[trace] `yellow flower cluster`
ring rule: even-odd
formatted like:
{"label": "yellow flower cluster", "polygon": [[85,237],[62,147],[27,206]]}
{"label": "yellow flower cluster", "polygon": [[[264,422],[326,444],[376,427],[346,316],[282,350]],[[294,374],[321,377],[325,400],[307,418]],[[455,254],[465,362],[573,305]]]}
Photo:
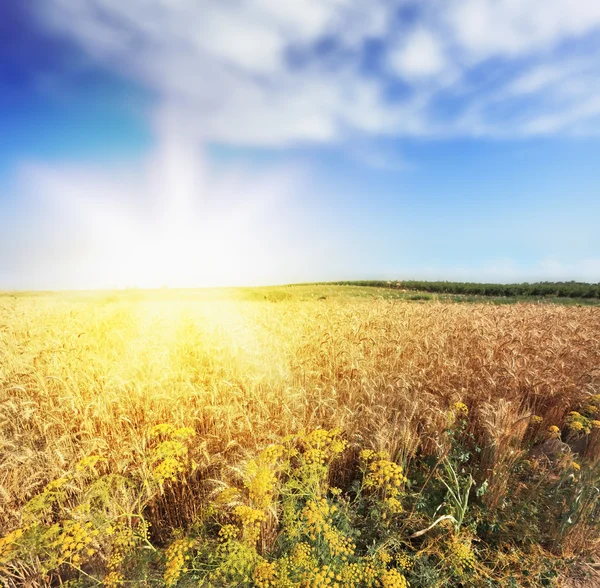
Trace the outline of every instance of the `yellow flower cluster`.
{"label": "yellow flower cluster", "polygon": [[359,457],[362,461],[366,462],[370,462],[376,458],[381,459],[385,459],[389,457],[389,454],[386,452],[376,452],[370,449],[364,449],[359,453]]}
{"label": "yellow flower cluster", "polygon": [[65,492],[67,484],[73,480],[73,474],[67,473],[61,477],[51,481],[45,486],[42,492],[34,496],[28,501],[23,510],[23,520],[26,525],[34,524],[40,522],[40,518],[44,518],[52,513],[53,507],[65,497]]}
{"label": "yellow flower cluster", "polygon": [[455,402],[452,406],[452,410],[455,414],[460,415],[464,416],[462,417],[467,417],[469,413],[468,407],[465,403],[458,401],[460,402]]}
{"label": "yellow flower cluster", "polygon": [[370,557],[363,558],[359,561],[342,563],[338,560],[334,560],[327,565],[319,565],[311,548],[307,543],[300,542],[293,548],[289,557],[284,557],[274,562],[269,567],[259,564],[260,572],[255,571],[253,578],[258,586],[257,575],[264,582],[263,586],[277,586],[277,588],[314,588],[325,586],[332,588],[353,588],[382,586],[382,581],[387,581],[389,586],[408,586],[408,584],[393,584],[394,580],[401,581],[402,576],[396,572],[388,573],[385,564]]}
{"label": "yellow flower cluster", "polygon": [[149,435],[151,438],[164,436],[165,437],[169,437],[173,434],[176,429],[176,427],[171,424],[167,423],[164,423],[153,426],[149,431]]}
{"label": "yellow flower cluster", "polygon": [[239,529],[235,525],[227,524],[223,525],[219,531],[219,539],[224,542],[233,541],[238,539],[239,533]]}
{"label": "yellow flower cluster", "polygon": [[388,509],[392,514],[398,514],[403,512],[403,507],[401,501],[395,496],[390,496],[384,500],[384,503]]}
{"label": "yellow flower cluster", "polygon": [[161,483],[169,480],[175,482],[178,474],[185,470],[187,454],[188,454],[187,446],[179,440],[169,440],[161,443],[156,447],[151,457],[153,465],[153,477]]}
{"label": "yellow flower cluster", "polygon": [[155,438],[160,437],[165,439],[155,447],[150,456],[150,459],[153,469],[152,473],[155,480],[162,484],[167,481],[175,482],[179,474],[183,473],[187,469],[188,461],[188,446],[186,442],[195,435],[194,430],[186,427],[182,428],[177,428],[170,424],[166,423],[154,426],[150,429],[149,434],[150,438]]}
{"label": "yellow flower cluster", "polygon": [[295,542],[300,540],[304,536],[305,528],[301,513],[294,511],[284,509],[282,516],[281,521],[289,540]]}
{"label": "yellow flower cluster", "polygon": [[367,562],[364,566],[362,570],[363,574],[363,581],[367,586],[371,586],[375,581],[378,575],[378,570],[373,562]]}
{"label": "yellow flower cluster", "polygon": [[291,562],[294,567],[302,569],[310,568],[314,563],[314,558],[311,546],[305,542],[299,542],[294,545],[291,554]]}
{"label": "yellow flower cluster", "polygon": [[566,419],[566,423],[570,431],[581,432],[588,434],[591,432],[592,426],[591,420],[576,411],[571,411]]}
{"label": "yellow flower cluster", "polygon": [[397,566],[403,571],[407,571],[411,570],[414,565],[413,559],[405,553],[399,552],[395,558]]}
{"label": "yellow flower cluster", "polygon": [[275,444],[277,445],[272,445],[264,449],[259,456],[259,461],[264,464],[273,465],[284,456],[286,452],[286,448],[280,444]]}
{"label": "yellow flower cluster", "polygon": [[63,488],[67,484],[69,480],[69,476],[63,476],[52,481],[48,483],[44,489],[43,493],[48,493],[55,492]]}
{"label": "yellow flower cluster", "polygon": [[331,524],[330,518],[337,510],[337,506],[329,504],[325,498],[308,501],[302,511],[302,518],[305,523],[309,538],[314,541],[318,536],[322,536],[327,544],[331,555],[335,557],[340,556],[344,562],[348,556],[354,555],[355,546],[351,539],[347,538]]}
{"label": "yellow flower cluster", "polygon": [[65,522],[57,538],[54,543],[54,547],[58,548],[61,561],[70,561],[75,567],[80,565],[95,553],[92,543],[94,538],[98,535],[98,530],[92,528],[93,526],[91,522],[83,524],[78,521],[69,520]]}
{"label": "yellow flower cluster", "polygon": [[319,588],[323,586],[334,588],[342,588],[341,580],[342,579],[339,573],[337,575],[332,569],[326,568],[320,568],[309,583],[310,588]]}
{"label": "yellow flower cluster", "polygon": [[95,455],[90,455],[83,458],[76,464],[76,471],[80,472],[84,471],[89,470],[95,471],[96,465],[100,462],[104,462],[107,460],[101,456]]}
{"label": "yellow flower cluster", "polygon": [[155,426],[150,429],[149,434],[149,438],[163,438],[164,440],[157,445],[152,452],[150,458],[153,468],[153,478],[161,484],[167,481],[175,482],[179,474],[183,473],[187,469],[188,463],[188,446],[186,442],[195,436],[195,431],[190,427],[177,428],[172,425],[167,423],[163,423]]}
{"label": "yellow flower cluster", "polygon": [[237,488],[233,487],[226,487],[219,492],[216,497],[215,502],[220,505],[226,505],[230,503],[239,497],[239,492]]}
{"label": "yellow flower cluster", "polygon": [[600,394],[590,396],[588,401],[588,405],[585,407],[584,411],[588,417],[592,418],[595,415],[600,412]]}
{"label": "yellow flower cluster", "polygon": [[581,412],[575,411],[570,412],[566,419],[566,424],[569,430],[575,433],[589,434],[593,429],[600,428],[600,421],[596,415],[600,412],[600,394],[589,396],[588,404],[581,409]]}
{"label": "yellow flower cluster", "polygon": [[299,436],[299,441],[303,449],[303,458],[306,463],[318,463],[323,464],[333,459],[343,453],[347,446],[347,441],[340,438],[343,430],[336,428],[331,430],[317,429],[307,434]]}
{"label": "yellow flower cluster", "polygon": [[276,561],[276,574],[277,574],[275,586],[278,588],[298,588],[298,583],[292,579],[292,576],[297,574],[293,568],[289,557],[283,557]]}
{"label": "yellow flower cluster", "polygon": [[340,557],[342,561],[346,561],[348,557],[354,555],[355,549],[355,544],[351,539],[345,536],[338,530],[332,527],[331,527],[324,532],[324,538],[327,544],[332,557]]}
{"label": "yellow flower cluster", "polygon": [[454,569],[456,574],[460,576],[472,571],[475,567],[476,562],[476,558],[469,541],[459,537],[453,537],[450,542],[448,548],[448,560],[450,564]]}
{"label": "yellow flower cluster", "polygon": [[385,459],[381,459],[371,463],[369,466],[369,471],[366,483],[367,486],[382,486],[398,488],[399,489],[403,484],[407,482],[407,478],[403,474],[403,468],[394,462]]}
{"label": "yellow flower cluster", "polygon": [[395,569],[390,569],[383,572],[380,578],[380,584],[382,588],[408,588],[409,585],[405,577],[399,572]]}
{"label": "yellow flower cluster", "polygon": [[560,438],[560,431],[559,427],[555,425],[551,425],[550,427],[549,425],[548,431],[550,438]]}
{"label": "yellow flower cluster", "polygon": [[260,535],[260,527],[263,520],[265,520],[266,516],[265,512],[260,509],[256,509],[247,505],[239,505],[234,510],[234,514],[239,520],[242,527],[243,539],[246,544],[251,546],[256,544]]}
{"label": "yellow flower cluster", "polygon": [[361,586],[379,586],[383,588],[409,588],[405,576],[395,569],[387,569],[370,561],[358,563],[355,562],[344,564],[337,570],[327,567],[322,567],[313,571],[312,575],[305,576],[302,585],[313,587],[328,586],[332,588],[357,588]]}
{"label": "yellow flower cluster", "polygon": [[247,585],[251,582],[253,571],[260,560],[255,548],[237,541],[227,541],[217,546],[216,555],[220,561],[219,566],[211,576],[211,580],[215,582],[209,585],[225,586],[236,585],[240,584]]}
{"label": "yellow flower cluster", "polygon": [[[244,501],[247,504],[238,504],[233,510],[233,514],[240,521],[244,542],[250,546],[254,546],[260,535],[261,524],[267,517],[267,510],[271,506],[277,486],[277,462],[286,454],[286,448],[282,445],[273,445],[262,451],[256,459],[250,460],[246,466],[244,485],[247,491]],[[234,501],[243,499],[241,493],[236,488],[230,487],[221,491],[217,497],[217,504],[227,505]],[[220,532],[221,538],[225,541],[232,540],[237,537],[237,530],[227,524]]]}
{"label": "yellow flower cluster", "polygon": [[166,561],[165,570],[163,578],[166,586],[171,587],[176,585],[182,573],[187,572],[186,561],[190,559],[189,552],[193,545],[193,540],[185,538],[174,541],[168,548],[165,553]]}
{"label": "yellow flower cluster", "polygon": [[0,539],[0,566],[9,562],[17,549],[19,540],[23,536],[24,530],[19,528],[9,533]]}
{"label": "yellow flower cluster", "polygon": [[340,570],[341,584],[344,588],[349,587],[347,588],[359,586],[363,580],[364,574],[364,566],[358,563],[349,563],[341,566]]}
{"label": "yellow flower cluster", "polygon": [[[328,586],[332,588],[349,588],[385,586],[408,586],[399,570],[388,570],[394,563],[393,555],[385,550],[375,556],[355,557],[356,547],[352,539],[339,529],[337,521],[346,516],[337,500],[343,490],[327,485],[329,463],[346,449],[347,442],[341,439],[341,430],[318,430],[282,439],[282,444],[269,446],[245,466],[244,489],[226,488],[217,495],[216,504],[229,505],[236,524],[224,524],[219,531],[220,543],[215,550],[217,567],[209,579],[219,585],[250,584],[261,587],[302,588]],[[367,450],[360,453],[365,466],[365,484],[373,494],[378,493],[388,509],[398,513],[401,509],[400,494],[406,480],[402,467],[389,460],[389,453]],[[275,560],[266,560],[257,554],[256,545],[268,513],[277,498],[280,483],[284,494],[292,488],[291,497],[301,490],[296,501],[284,502],[280,520],[287,538],[294,544],[288,553]],[[279,473],[285,471],[294,485],[286,487],[288,477],[280,480]]]}
{"label": "yellow flower cluster", "polygon": [[116,588],[120,586],[124,585],[125,581],[124,575],[119,571],[112,570],[106,575],[103,580],[103,586],[106,588]]}
{"label": "yellow flower cluster", "polygon": [[253,578],[256,588],[274,588],[277,584],[278,575],[276,563],[272,562],[260,561],[254,570]]}
{"label": "yellow flower cluster", "polygon": [[535,415],[534,414],[531,418],[531,423],[536,424],[540,424],[543,420],[543,418],[539,416]]}
{"label": "yellow flower cluster", "polygon": [[399,465],[389,460],[389,455],[385,452],[374,452],[370,450],[363,450],[360,455],[361,459],[368,464],[364,484],[365,488],[378,492],[383,496],[383,502],[390,512],[395,513],[402,512],[402,505],[399,499],[403,485],[407,482],[407,478],[403,474],[403,468]]}
{"label": "yellow flower cluster", "polygon": [[303,453],[303,459],[306,464],[324,465],[326,460],[326,454],[323,450],[315,448],[310,448]]}
{"label": "yellow flower cluster", "polygon": [[276,487],[277,478],[273,466],[268,463],[263,463],[259,460],[252,460],[247,464],[246,473],[248,477],[245,482],[245,485],[248,490],[250,503],[255,507],[259,509],[267,509],[271,504]]}
{"label": "yellow flower cluster", "polygon": [[336,509],[335,505],[330,506],[325,498],[320,498],[322,499],[308,501],[302,511],[302,515],[310,534],[311,539],[316,539],[316,535],[323,532],[327,527],[327,519],[329,515],[334,513]]}
{"label": "yellow flower cluster", "polygon": [[105,531],[105,535],[111,539],[110,555],[107,562],[107,566],[111,571],[116,572],[120,570],[126,557],[135,547],[136,541],[133,529],[127,525],[118,523],[109,526]]}
{"label": "yellow flower cluster", "polygon": [[574,411],[570,412],[566,420],[566,424],[571,431],[577,432],[581,432],[588,434],[594,429],[600,428],[600,420],[598,420],[596,416],[600,409],[600,395],[594,395],[590,397],[589,404],[585,406],[582,410],[584,414]]}

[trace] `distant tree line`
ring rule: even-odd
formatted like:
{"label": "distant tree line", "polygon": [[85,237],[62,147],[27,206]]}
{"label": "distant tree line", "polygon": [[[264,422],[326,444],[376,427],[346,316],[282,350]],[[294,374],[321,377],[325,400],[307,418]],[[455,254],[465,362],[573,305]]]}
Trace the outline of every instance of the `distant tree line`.
{"label": "distant tree line", "polygon": [[346,281],[334,282],[339,285],[346,285],[384,287],[410,291],[416,291],[456,295],[494,296],[498,297],[502,296],[511,297],[521,296],[542,297],[593,298],[600,298],[600,283],[588,283],[571,281],[567,282],[545,282],[510,284],[480,283],[440,281],[392,281],[373,280],[369,281]]}

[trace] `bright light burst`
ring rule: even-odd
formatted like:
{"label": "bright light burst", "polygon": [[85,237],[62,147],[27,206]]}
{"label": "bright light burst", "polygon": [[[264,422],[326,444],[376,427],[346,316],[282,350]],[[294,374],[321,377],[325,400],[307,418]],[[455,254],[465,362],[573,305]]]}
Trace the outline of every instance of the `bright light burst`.
{"label": "bright light burst", "polygon": [[[46,207],[52,218],[34,235],[23,234],[17,237],[29,241],[28,250],[33,263],[45,263],[48,282],[74,288],[155,287],[193,287],[261,284],[289,280],[284,272],[316,265],[318,240],[301,246],[293,240],[302,234],[292,189],[298,187],[298,171],[290,167],[264,173],[227,163],[225,171],[208,164],[200,142],[167,117],[159,122],[157,147],[145,161],[112,169],[29,165],[21,178],[35,208]],[[75,237],[80,246],[74,250],[70,245]]]}

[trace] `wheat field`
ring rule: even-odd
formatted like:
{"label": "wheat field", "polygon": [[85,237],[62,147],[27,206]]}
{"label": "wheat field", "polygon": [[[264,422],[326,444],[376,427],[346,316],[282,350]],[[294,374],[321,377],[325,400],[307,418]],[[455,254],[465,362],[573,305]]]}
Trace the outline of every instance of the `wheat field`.
{"label": "wheat field", "polygon": [[[47,585],[68,580],[85,584],[189,585],[174,552],[204,557],[194,541],[211,530],[196,530],[211,516],[221,524],[232,524],[210,506],[219,487],[249,488],[240,471],[260,452],[287,437],[323,430],[342,437],[346,452],[324,458],[325,478],[349,493],[358,450],[378,451],[403,471],[405,505],[393,530],[407,545],[388,549],[394,557],[426,555],[429,561],[445,535],[464,536],[439,524],[421,539],[408,541],[409,534],[429,525],[440,514],[458,517],[449,507],[434,513],[433,502],[449,504],[432,491],[430,511],[416,500],[421,483],[437,479],[441,457],[453,455],[452,410],[468,416],[459,432],[471,456],[465,459],[475,483],[487,490],[478,507],[473,489],[470,512],[506,510],[507,498],[529,478],[521,462],[554,431],[581,441],[572,479],[594,469],[600,456],[593,412],[600,389],[600,311],[596,308],[533,304],[498,305],[415,302],[359,295],[342,288],[311,292],[291,289],[264,296],[260,291],[221,291],[211,294],[43,294],[0,297],[0,536],[8,537],[0,548],[0,576],[7,585]],[[273,520],[262,522],[252,548],[260,559],[246,575],[209,574],[200,564],[189,571],[190,585],[320,585],[314,578],[285,584],[275,556],[286,512],[272,491],[267,501]],[[480,547],[478,560],[445,572],[434,565],[440,584],[422,572],[393,572],[390,563],[372,585],[393,586],[394,574],[413,585],[472,585],[518,573],[509,555],[502,566]],[[580,523],[556,539],[543,530],[522,541],[510,520],[497,545],[515,540],[524,553],[533,544],[558,557],[595,552],[598,523],[587,511]],[[113,539],[116,519],[136,534],[143,519],[148,552],[156,553],[139,577],[127,579],[128,565],[111,563],[120,552]],[[174,452],[175,475],[156,480],[156,435],[186,430]],[[85,544],[89,558],[76,551],[52,555],[73,522],[84,521],[98,533]],[[77,476],[91,459],[94,479],[104,479],[108,506],[99,507],[90,494],[90,482]],[[545,466],[547,483],[557,484],[556,462]],[[554,502],[558,512],[567,502],[560,482]],[[334,586],[369,586],[364,575]],[[548,506],[540,506],[539,518],[548,517]],[[49,547],[39,548],[50,528]],[[52,503],[35,507],[41,495]],[[360,556],[371,557],[366,546]]]}

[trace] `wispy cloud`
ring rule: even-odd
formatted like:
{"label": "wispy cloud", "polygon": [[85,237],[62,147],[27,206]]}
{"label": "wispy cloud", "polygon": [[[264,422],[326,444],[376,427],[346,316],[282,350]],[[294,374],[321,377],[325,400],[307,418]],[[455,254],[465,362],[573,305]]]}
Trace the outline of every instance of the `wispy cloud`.
{"label": "wispy cloud", "polygon": [[[137,80],[156,92],[160,100],[184,112],[190,126],[205,140],[230,144],[279,145],[301,142],[342,142],[349,131],[375,135],[459,136],[480,135],[517,136],[582,131],[582,122],[597,121],[599,110],[587,101],[600,79],[600,59],[588,59],[585,71],[568,72],[554,64],[557,50],[575,60],[586,55],[586,46],[569,46],[569,41],[593,38],[600,26],[600,4],[594,0],[581,0],[575,4],[565,0],[438,0],[426,4],[397,0],[374,0],[366,4],[357,0],[300,0],[284,3],[274,0],[177,1],[169,4],[158,0],[88,0],[47,0],[38,4],[40,18],[46,27],[73,38],[98,61]],[[373,41],[381,44],[382,54],[365,70],[365,61]],[[531,105],[531,94],[545,90],[542,118]],[[583,89],[566,100],[560,83],[564,78]],[[477,77],[478,69],[484,62],[488,72],[498,71],[495,84]],[[460,107],[450,111],[443,105],[459,93],[464,97]],[[408,89],[401,97],[390,98],[390,89],[399,82]],[[402,17],[405,8],[412,7],[413,18]],[[501,100],[511,108],[498,109]]]}
{"label": "wispy cloud", "polygon": [[395,46],[390,47],[388,54],[388,60],[392,71],[400,77],[412,80],[434,76],[441,76],[450,68],[444,48],[441,44],[440,38],[436,36],[429,30],[422,28],[418,28],[401,36]]}

